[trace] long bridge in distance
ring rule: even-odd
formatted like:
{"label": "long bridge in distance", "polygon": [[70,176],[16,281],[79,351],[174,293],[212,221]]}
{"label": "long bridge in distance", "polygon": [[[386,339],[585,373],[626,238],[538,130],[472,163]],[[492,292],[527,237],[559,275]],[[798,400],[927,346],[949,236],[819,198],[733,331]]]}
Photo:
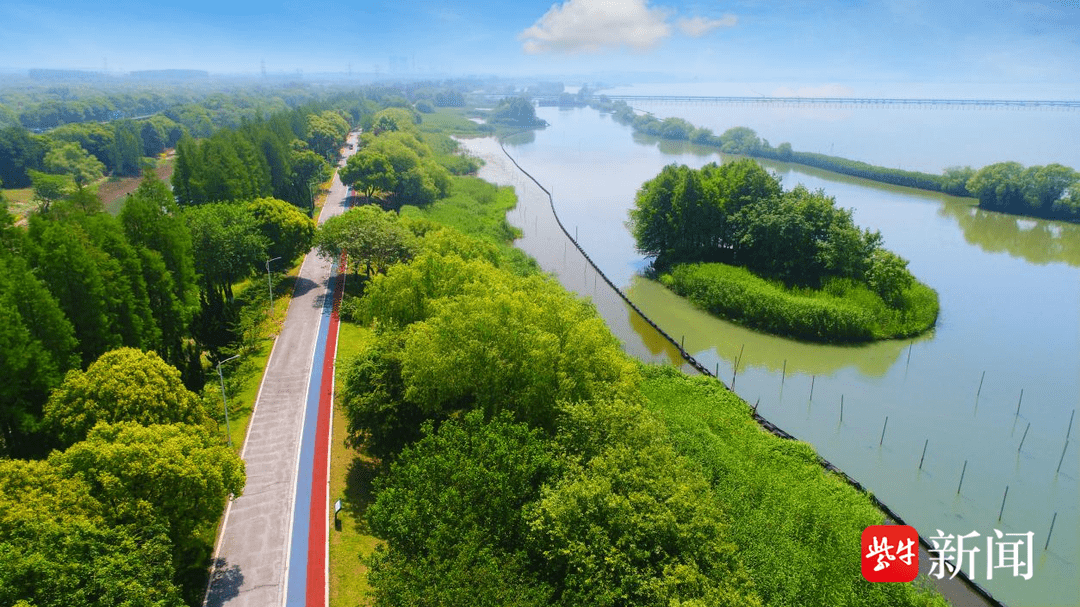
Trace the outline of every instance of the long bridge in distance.
{"label": "long bridge in distance", "polygon": [[[1034,108],[1068,110],[1080,110],[1080,100],[1042,100],[968,99],[837,97],[775,97],[753,96],[688,96],[666,95],[607,95],[602,94],[592,95],[593,99],[621,100],[631,105],[638,103],[684,103],[732,105],[817,106],[904,106],[1003,109]],[[581,104],[576,95],[564,95],[560,96],[548,95],[534,96],[535,99],[546,105],[557,105],[561,101],[565,103],[569,97]]]}

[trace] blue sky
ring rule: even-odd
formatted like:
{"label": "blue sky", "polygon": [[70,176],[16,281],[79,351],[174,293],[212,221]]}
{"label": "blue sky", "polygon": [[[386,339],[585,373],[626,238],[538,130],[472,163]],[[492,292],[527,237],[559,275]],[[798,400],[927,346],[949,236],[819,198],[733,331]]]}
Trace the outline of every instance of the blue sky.
{"label": "blue sky", "polygon": [[350,66],[354,72],[441,72],[454,74],[566,74],[621,71],[662,72],[701,80],[755,82],[789,82],[798,87],[850,82],[944,82],[1074,89],[1080,81],[1080,0],[897,0],[884,2],[844,1],[569,0],[555,3],[537,0],[450,2],[429,1],[369,2],[327,0],[246,2],[193,0],[182,2],[51,0],[47,5],[19,0],[0,2],[0,21],[6,25],[0,43],[0,68],[75,68],[117,71],[168,68],[204,69],[213,72],[257,72],[265,60],[267,72],[345,72]]}

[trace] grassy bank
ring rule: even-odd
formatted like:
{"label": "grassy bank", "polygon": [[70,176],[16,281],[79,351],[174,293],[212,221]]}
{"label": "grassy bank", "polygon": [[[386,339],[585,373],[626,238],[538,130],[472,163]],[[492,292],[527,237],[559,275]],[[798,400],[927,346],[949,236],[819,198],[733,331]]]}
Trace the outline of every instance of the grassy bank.
{"label": "grassy bank", "polygon": [[764,604],[774,607],[857,605],[945,605],[945,600],[920,586],[927,580],[910,584],[873,584],[861,578],[859,541],[865,526],[883,524],[883,515],[864,495],[821,466],[811,445],[782,439],[763,431],[752,418],[747,404],[712,378],[690,377],[670,367],[646,367],[642,391],[650,408],[665,422],[677,452],[691,460],[704,473],[728,523],[727,539],[734,543]]}
{"label": "grassy bank", "polygon": [[938,313],[937,294],[924,284],[916,282],[901,293],[898,307],[889,307],[879,296],[864,285],[850,280],[832,279],[821,289],[789,288],[781,283],[762,279],[744,268],[715,263],[679,264],[660,277],[661,283],[711,313],[736,323],[777,335],[815,342],[862,342],[880,339],[909,337],[924,332],[934,326]]}
{"label": "grassy bank", "polygon": [[407,205],[401,208],[401,216],[427,219],[452,228],[464,234],[495,245],[517,274],[533,273],[537,267],[535,261],[513,246],[512,241],[520,236],[520,230],[511,226],[506,220],[506,213],[517,205],[517,198],[513,188],[496,186],[478,178],[469,176],[453,177],[453,190],[450,196],[423,208]]}
{"label": "grassy bank", "polygon": [[[342,509],[336,520],[331,520],[331,530],[329,539],[330,605],[352,607],[369,604],[367,570],[363,560],[372,554],[380,541],[369,533],[365,517],[367,508],[371,501],[371,483],[376,473],[377,463],[361,451],[346,444],[348,419],[342,407],[336,403],[333,410],[332,433],[330,446],[331,470],[329,481],[329,494],[331,502],[341,499]],[[345,368],[356,354],[366,348],[371,338],[370,330],[349,322],[341,322],[339,326],[337,368]],[[335,393],[343,388],[345,373],[335,372]]]}
{"label": "grassy bank", "polygon": [[[498,406],[511,410],[533,390],[528,381],[543,365],[530,365],[505,383],[488,369],[517,369],[521,349],[550,347],[561,358],[588,347],[593,334],[607,331],[592,308],[571,339],[529,339],[571,307],[535,282],[531,292],[507,271],[506,256],[523,255],[509,246],[516,233],[505,221],[505,212],[515,205],[513,191],[463,176],[455,179],[453,195],[425,208],[402,207],[402,215],[453,227],[481,243],[445,237],[468,250],[494,243],[502,251],[499,266],[477,274],[492,283],[441,300],[455,312],[441,312],[406,329],[399,353],[388,355],[395,339],[343,322],[338,354],[342,366],[362,352],[375,354],[358,360],[374,369],[402,360],[399,371],[352,375],[358,384],[338,387],[338,398],[375,398],[350,404],[360,414],[361,441],[380,434],[383,421],[407,420],[420,401],[406,394],[433,394],[424,406],[454,411],[440,422],[440,435],[415,443],[389,467],[345,445],[346,416],[336,411],[331,459],[331,499],[343,499],[342,526],[331,534],[331,606],[367,604],[369,586],[388,604],[648,605],[707,604],[791,606],[945,605],[938,595],[911,584],[868,584],[859,574],[861,529],[884,519],[867,497],[823,469],[810,445],[775,438],[756,425],[745,403],[714,380],[688,377],[672,368],[645,368],[626,377],[598,371],[592,381],[620,381],[627,400],[592,399],[560,409],[561,416],[529,418],[538,408],[523,406],[519,413],[539,432],[526,442],[500,422],[462,414],[486,400],[441,396],[433,386],[462,386],[467,396],[499,381]],[[532,481],[518,468],[541,454],[569,458]],[[371,525],[393,539],[374,561],[364,559],[380,542],[368,531],[369,504]],[[616,347],[594,358],[637,370]],[[460,363],[428,379],[427,371],[449,358]],[[485,315],[501,311],[518,322],[494,322]],[[503,289],[522,289],[502,306]],[[525,315],[525,307],[543,308],[557,301],[561,305]],[[549,401],[573,401],[566,391]],[[534,261],[512,268],[535,271]],[[383,492],[371,495],[372,477]],[[754,585],[741,585],[748,573]]]}

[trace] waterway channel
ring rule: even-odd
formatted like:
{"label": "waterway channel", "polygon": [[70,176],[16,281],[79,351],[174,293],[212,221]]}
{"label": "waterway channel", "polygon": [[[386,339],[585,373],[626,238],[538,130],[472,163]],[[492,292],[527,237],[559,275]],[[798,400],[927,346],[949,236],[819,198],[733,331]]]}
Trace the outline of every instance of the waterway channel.
{"label": "waterway channel", "polygon": [[[624,222],[638,186],[672,162],[696,166],[724,159],[712,150],[640,137],[595,110],[542,108],[537,113],[551,124],[547,129],[507,141],[506,147],[520,165],[551,191],[559,218],[597,265],[639,308],[708,369],[713,369],[766,418],[815,448],[826,458],[866,486],[925,537],[978,532],[980,550],[969,576],[1005,603],[1017,607],[1079,604],[1080,498],[1078,484],[1080,420],[1071,419],[1080,398],[1080,226],[987,213],[972,207],[973,201],[873,183],[794,165],[764,162],[789,188],[800,182],[836,197],[838,205],[853,209],[856,224],[882,232],[885,246],[909,260],[912,273],[938,291],[942,310],[937,329],[917,339],[845,347],[805,344],[750,331],[707,315],[639,274],[649,262],[638,253]],[[525,234],[517,243],[570,290],[591,298],[628,353],[644,361],[682,363],[676,348],[661,338],[610,289],[569,242],[552,217],[546,196],[504,157],[493,139],[467,141],[467,148],[489,160],[480,176],[518,189],[520,204],[507,218]],[[996,529],[1008,534],[1034,532],[1032,578],[1026,581],[1001,568],[987,575],[986,540]]]}

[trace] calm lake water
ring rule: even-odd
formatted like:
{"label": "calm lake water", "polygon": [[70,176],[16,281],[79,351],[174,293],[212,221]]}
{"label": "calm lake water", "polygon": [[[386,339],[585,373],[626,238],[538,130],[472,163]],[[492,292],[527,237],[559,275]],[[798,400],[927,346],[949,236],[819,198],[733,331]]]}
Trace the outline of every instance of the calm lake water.
{"label": "calm lake water", "polygon": [[[971,577],[1010,606],[1079,605],[1080,499],[1078,484],[1080,419],[1069,422],[1080,398],[1080,226],[980,212],[969,200],[882,185],[784,163],[762,163],[780,175],[788,189],[799,182],[834,196],[840,206],[852,208],[858,225],[881,231],[886,246],[910,261],[910,271],[939,292],[942,313],[935,331],[914,340],[841,347],[806,344],[757,333],[711,317],[638,274],[649,262],[636,252],[625,222],[637,188],[671,162],[697,166],[724,159],[711,150],[640,137],[595,110],[542,108],[537,112],[552,126],[506,144],[518,162],[552,192],[561,221],[600,267],[648,316],[729,384],[741,353],[734,389],[764,416],[817,449],[825,457],[869,488],[925,537],[978,531],[980,551]],[[508,218],[526,234],[518,243],[568,288],[590,297],[629,353],[646,361],[674,361],[678,355],[607,288],[566,240],[551,217],[546,198],[505,160],[493,160],[480,173],[485,179],[517,186],[522,203]],[[1000,147],[991,129],[973,144],[966,126],[951,132],[952,121],[940,121],[938,137],[923,144],[936,159],[914,168],[933,170],[939,164],[982,164],[979,158],[966,159],[966,150],[977,148],[1028,164],[1046,161],[1022,157]],[[1025,581],[1000,568],[987,580],[985,538],[997,529],[1005,533],[1034,532],[1033,578]],[[692,118],[692,109],[668,105],[671,114],[721,130],[746,123],[715,116],[717,127]],[[861,140],[860,122],[837,124],[836,140]],[[498,147],[490,140],[472,140],[467,146],[496,159]],[[836,149],[834,154],[888,163],[873,157]],[[908,109],[916,123],[940,119]],[[767,135],[771,142],[790,141],[799,149],[794,137]],[[887,148],[885,140],[876,140],[866,149]],[[1020,112],[1008,111],[1021,124],[1029,124]],[[1049,549],[1043,549],[1056,512]],[[1009,491],[1000,522],[998,516],[1007,486]],[[879,120],[898,121],[887,111]],[[888,128],[906,133],[902,123]]]}

